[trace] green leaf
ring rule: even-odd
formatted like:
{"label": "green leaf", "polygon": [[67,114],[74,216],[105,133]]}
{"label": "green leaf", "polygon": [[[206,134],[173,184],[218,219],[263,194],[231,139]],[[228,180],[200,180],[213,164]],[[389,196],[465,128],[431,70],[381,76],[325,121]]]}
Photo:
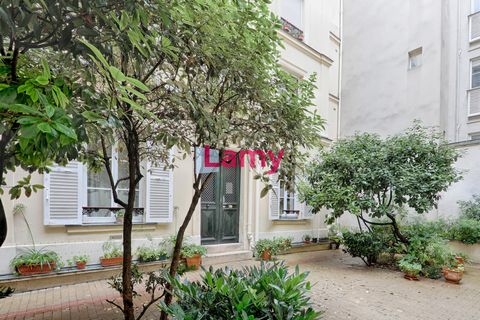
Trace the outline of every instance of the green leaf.
{"label": "green leaf", "polygon": [[46,86],[49,82],[49,81],[48,77],[44,75],[41,75],[35,78],[35,79],[37,83],[43,86]]}
{"label": "green leaf", "polygon": [[9,107],[9,111],[14,112],[26,114],[28,114],[43,115],[39,111],[34,108],[33,107],[22,104],[14,104]]}
{"label": "green leaf", "polygon": [[126,77],[126,81],[140,89],[144,91],[149,92],[150,90],[145,84],[138,80],[134,78],[128,77]]}
{"label": "green leaf", "polygon": [[37,128],[42,132],[46,133],[50,133],[52,132],[52,128],[51,127],[48,123],[44,122],[37,124]]}
{"label": "green leaf", "polygon": [[53,128],[69,137],[70,138],[76,140],[77,140],[77,136],[74,130],[75,129],[73,129],[62,124],[57,122],[56,122],[52,124]]}
{"label": "green leaf", "polygon": [[126,80],[126,76],[122,73],[122,71],[117,68],[113,66],[111,66],[107,69],[109,69],[110,73],[115,80],[120,81],[124,81]]}
{"label": "green leaf", "polygon": [[98,60],[102,63],[105,68],[108,68],[109,66],[108,62],[107,61],[101,53],[96,47],[85,40],[80,40],[81,44],[82,43],[90,49]]}
{"label": "green leaf", "polygon": [[50,119],[54,114],[55,112],[55,108],[52,105],[48,104],[47,104],[45,108],[46,110],[47,115]]}

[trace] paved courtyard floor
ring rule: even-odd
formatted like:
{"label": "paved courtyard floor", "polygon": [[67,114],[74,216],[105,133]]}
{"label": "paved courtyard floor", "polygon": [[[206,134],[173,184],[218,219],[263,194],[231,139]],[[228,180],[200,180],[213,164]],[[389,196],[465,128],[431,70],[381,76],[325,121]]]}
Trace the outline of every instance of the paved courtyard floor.
{"label": "paved courtyard floor", "polygon": [[[315,306],[325,311],[323,318],[328,320],[345,319],[362,319],[374,320],[378,319],[433,320],[480,320],[480,266],[468,266],[461,285],[448,284],[443,279],[437,280],[422,279],[418,282],[404,281],[401,272],[365,267],[359,259],[354,259],[337,250],[294,254],[280,257],[292,266],[300,263],[301,269],[311,271],[309,279],[313,283],[312,296]],[[15,294],[8,298],[0,300],[0,319],[92,319],[122,319],[121,313],[104,300],[118,297],[114,290],[110,289],[105,281],[92,282]],[[158,319],[159,310],[152,306],[144,319]],[[232,267],[238,267],[259,263],[253,260],[228,264]],[[188,277],[197,278],[199,273],[190,273]],[[139,299],[138,306],[143,302]]]}

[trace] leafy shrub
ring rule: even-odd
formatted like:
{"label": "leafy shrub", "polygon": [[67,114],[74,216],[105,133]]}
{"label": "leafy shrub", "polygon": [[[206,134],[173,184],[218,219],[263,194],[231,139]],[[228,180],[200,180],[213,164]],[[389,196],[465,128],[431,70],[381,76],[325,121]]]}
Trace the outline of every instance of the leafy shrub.
{"label": "leafy shrub", "polygon": [[480,241],[480,220],[468,219],[461,219],[451,226],[450,231],[450,239],[460,241],[467,244],[474,244]]}
{"label": "leafy shrub", "polygon": [[376,263],[380,254],[385,251],[387,247],[381,236],[376,232],[356,232],[344,231],[342,237],[342,243],[344,247],[343,251],[349,254],[354,257],[358,257],[362,259],[366,265],[370,266]]}
{"label": "leafy shrub", "polygon": [[162,303],[161,308],[176,319],[194,320],[199,319],[211,320],[224,319],[282,319],[311,320],[320,318],[320,313],[314,310],[310,304],[310,298],[306,295],[311,288],[310,283],[306,280],[308,273],[299,271],[298,266],[293,273],[289,273],[283,263],[269,264],[262,263],[260,267],[246,267],[241,270],[219,269],[215,271],[211,268],[205,271],[200,282],[183,282],[176,278],[169,278],[173,286],[177,302],[167,307]]}
{"label": "leafy shrub", "polygon": [[67,260],[68,265],[71,266],[77,263],[87,263],[89,259],[89,256],[87,255],[78,255],[80,256],[75,256],[71,259]]}
{"label": "leafy shrub", "polygon": [[60,261],[59,257],[57,253],[53,251],[47,251],[44,249],[39,249],[33,248],[24,251],[24,252],[16,256],[11,262],[11,267],[16,270],[16,268],[21,266],[46,265],[50,266],[51,264],[55,263],[57,267],[60,266]]}
{"label": "leafy shrub", "polygon": [[405,233],[408,238],[416,236],[425,237],[439,237],[447,239],[449,238],[449,231],[451,227],[451,223],[441,219],[433,221],[426,221],[414,223],[403,227]]}
{"label": "leafy shrub", "polygon": [[102,245],[103,254],[103,258],[105,259],[109,259],[113,258],[122,257],[123,255],[123,251],[119,245],[108,241]]}
{"label": "leafy shrub", "polygon": [[141,246],[137,248],[136,254],[139,262],[147,262],[158,261],[163,260],[167,258],[167,251],[163,248],[161,246],[157,247],[153,246]]}
{"label": "leafy shrub", "polygon": [[255,244],[254,251],[256,257],[259,257],[264,251],[268,250],[272,256],[276,255],[283,252],[287,250],[291,247],[292,238],[276,237],[272,239],[262,239],[258,240]]}
{"label": "leafy shrub", "polygon": [[406,255],[400,260],[398,265],[399,265],[400,270],[411,276],[418,276],[419,274],[422,270],[422,264],[418,263],[415,257],[410,255]]}
{"label": "leafy shrub", "polygon": [[468,201],[458,201],[459,206],[462,217],[468,219],[472,219],[480,221],[480,195],[473,195],[473,199]]}
{"label": "leafy shrub", "polygon": [[207,252],[206,248],[200,245],[192,244],[188,244],[183,246],[181,252],[182,256],[190,258],[198,254],[202,256],[204,256]]}

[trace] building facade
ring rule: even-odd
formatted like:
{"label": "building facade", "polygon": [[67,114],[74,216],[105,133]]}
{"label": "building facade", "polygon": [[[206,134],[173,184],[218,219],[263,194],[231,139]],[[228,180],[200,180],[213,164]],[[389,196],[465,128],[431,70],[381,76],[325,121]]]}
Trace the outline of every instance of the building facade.
{"label": "building facade", "polygon": [[476,159],[480,158],[480,0],[394,0],[386,2],[379,0],[368,1],[368,8],[361,1],[345,0],[343,13],[342,92],[341,136],[345,137],[358,132],[373,132],[385,136],[398,133],[413,125],[414,118],[422,121],[424,125],[436,127],[452,145],[460,149],[463,156],[456,164],[458,168],[464,171],[463,180],[453,185],[442,196],[438,208],[430,213],[430,217],[452,217],[458,215],[457,201],[470,199],[472,195],[480,193],[480,186],[477,182],[480,174]]}
{"label": "building facade", "polygon": [[[23,205],[25,217],[30,226],[36,247],[57,251],[64,262],[76,255],[89,254],[91,264],[96,264],[102,254],[102,245],[107,241],[121,242],[122,225],[116,222],[116,214],[120,211],[113,202],[106,177],[102,172],[91,172],[80,162],[71,162],[65,167],[56,167],[47,175],[34,174],[31,183],[44,184],[45,188],[29,197],[13,201],[6,195],[2,196],[9,228],[5,244],[0,249],[0,275],[11,273],[10,260],[23,249],[32,247],[32,240],[26,224],[21,214],[15,213],[19,205]],[[254,178],[254,171],[246,167],[220,170],[206,189],[191,221],[187,233],[190,241],[207,245],[210,257],[221,256],[233,259],[251,254],[251,248],[257,239],[279,236],[291,236],[299,242],[306,233],[315,237],[327,236],[322,214],[312,216],[298,200],[295,195],[284,191],[277,185],[277,192],[263,198],[259,195],[264,186]],[[336,140],[338,135],[340,104],[341,0],[276,0],[271,5],[271,10],[283,18],[283,30],[279,32],[284,43],[280,63],[285,70],[300,78],[308,77],[313,72],[317,73],[314,107],[327,121],[323,137],[326,144]],[[169,170],[144,164],[144,178],[138,187],[133,232],[133,248],[151,241],[156,242],[175,234],[183,220],[191,200],[194,168],[192,157],[178,162],[175,169]],[[121,177],[126,164],[120,148],[115,147],[111,150],[114,176]],[[7,188],[23,177],[26,173],[19,170],[6,176]],[[128,190],[120,186],[120,194]]]}

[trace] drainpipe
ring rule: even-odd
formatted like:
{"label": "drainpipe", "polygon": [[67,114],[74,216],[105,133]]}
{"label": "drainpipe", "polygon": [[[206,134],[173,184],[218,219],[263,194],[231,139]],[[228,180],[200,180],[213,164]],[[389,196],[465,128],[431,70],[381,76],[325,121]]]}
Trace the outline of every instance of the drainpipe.
{"label": "drainpipe", "polygon": [[252,169],[250,168],[247,172],[247,178],[248,182],[247,183],[248,197],[247,201],[248,205],[247,224],[247,236],[249,249],[253,248],[254,242],[252,231],[253,211],[253,204],[252,202],[254,189],[253,191],[252,176]]}
{"label": "drainpipe", "polygon": [[257,178],[257,180],[255,180],[255,220],[256,218],[255,225],[255,230],[254,243],[259,240],[259,233],[260,213],[260,182]]}
{"label": "drainpipe", "polygon": [[341,120],[342,90],[342,70],[343,62],[342,64],[343,54],[343,0],[340,0],[339,21],[339,28],[340,44],[338,60],[338,97],[339,98],[337,112],[337,131],[336,136],[337,134],[336,140],[338,140],[340,136],[341,132],[340,133]]}

